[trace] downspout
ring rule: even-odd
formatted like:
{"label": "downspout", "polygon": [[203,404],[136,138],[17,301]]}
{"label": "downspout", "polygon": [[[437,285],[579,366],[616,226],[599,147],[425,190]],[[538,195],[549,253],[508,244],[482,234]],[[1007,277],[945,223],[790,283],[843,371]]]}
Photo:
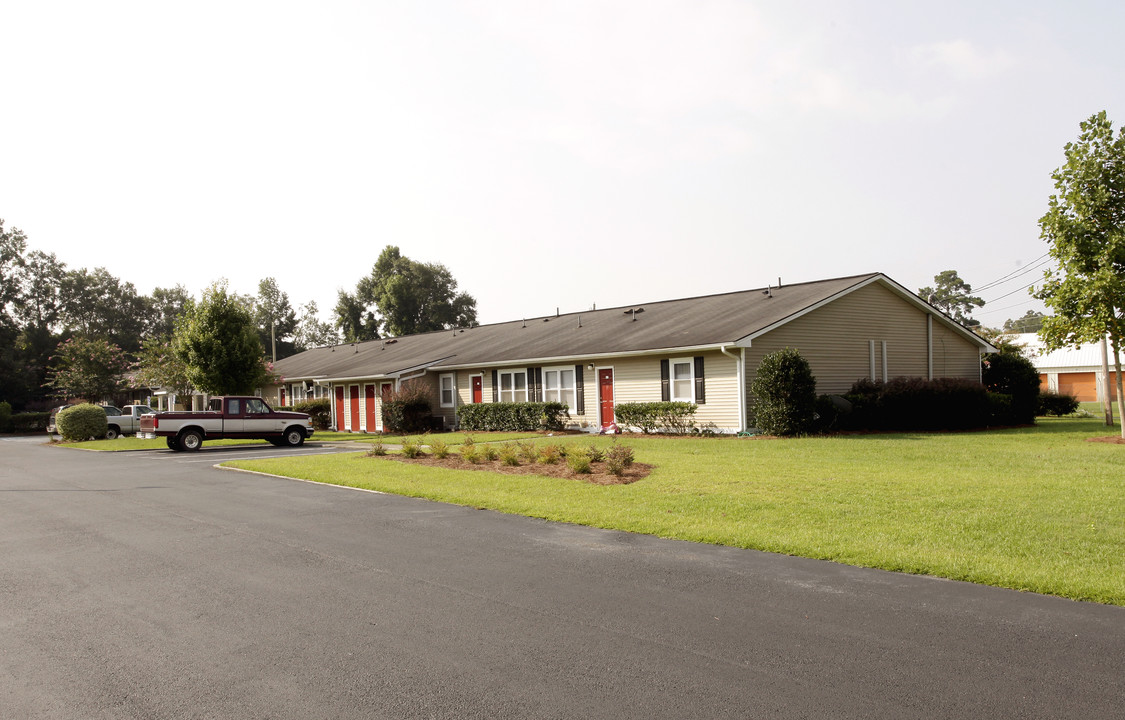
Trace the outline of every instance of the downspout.
{"label": "downspout", "polygon": [[419,378],[425,375],[428,369],[424,369],[412,375],[401,376],[395,379],[395,387],[396,391],[400,389],[403,382]]}
{"label": "downspout", "polygon": [[933,354],[933,314],[927,314],[927,352],[928,374],[928,380],[934,380]]}
{"label": "downspout", "polygon": [[738,432],[746,432],[746,410],[745,406],[746,400],[745,373],[745,348],[741,348],[740,356],[728,352],[725,345],[721,345],[719,349],[721,353],[731,358],[735,361],[738,387],[738,407],[739,417]]}

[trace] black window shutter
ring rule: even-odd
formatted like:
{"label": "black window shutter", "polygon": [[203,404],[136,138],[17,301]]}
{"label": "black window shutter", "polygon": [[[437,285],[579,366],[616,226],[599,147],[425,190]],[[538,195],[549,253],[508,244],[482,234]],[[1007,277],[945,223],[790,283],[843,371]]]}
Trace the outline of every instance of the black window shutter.
{"label": "black window shutter", "polygon": [[575,366],[575,376],[576,404],[575,413],[581,415],[585,415],[584,400],[583,366],[579,364]]}
{"label": "black window shutter", "polygon": [[528,402],[542,402],[542,368],[529,367],[527,369],[526,382]]}
{"label": "black window shutter", "polygon": [[499,398],[498,395],[499,391],[498,384],[498,370],[493,370],[491,374],[492,386],[492,402],[498,402]]}
{"label": "black window shutter", "polygon": [[670,362],[667,358],[660,361],[661,373],[661,397],[662,401],[666,402],[670,401],[671,396],[670,385]]}
{"label": "black window shutter", "polygon": [[694,363],[695,400],[696,404],[705,404],[704,356],[694,356]]}

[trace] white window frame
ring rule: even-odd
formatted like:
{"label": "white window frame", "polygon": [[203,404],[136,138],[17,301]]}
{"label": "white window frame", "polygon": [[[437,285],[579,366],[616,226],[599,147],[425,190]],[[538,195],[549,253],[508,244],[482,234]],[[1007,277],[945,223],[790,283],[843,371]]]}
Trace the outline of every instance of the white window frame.
{"label": "white window frame", "polygon": [[[669,397],[672,402],[684,402],[695,403],[695,395],[694,358],[689,357],[687,358],[674,358],[669,360]],[[676,376],[675,369],[678,364],[686,364],[688,367],[688,386],[689,392],[686,397],[676,395]]]}
{"label": "white window frame", "polygon": [[[559,385],[556,389],[559,394],[558,400],[566,405],[569,411],[574,411],[577,406],[577,374],[573,365],[544,367],[542,370],[543,374],[543,399],[547,402],[552,402],[548,395],[550,382],[549,377],[551,373],[556,373]],[[562,386],[563,372],[569,372],[571,383],[569,387]]]}
{"label": "white window frame", "polygon": [[[526,368],[519,369],[504,369],[498,371],[497,381],[499,385],[497,395],[499,402],[528,402],[528,381]],[[523,388],[522,390],[517,389],[515,379],[517,375],[522,375],[524,379]],[[510,380],[511,390],[504,390],[504,380],[505,376],[510,376]]]}
{"label": "white window frame", "polygon": [[[450,373],[439,375],[439,406],[443,408],[451,408],[456,406],[457,397],[456,386],[456,378],[455,374]],[[450,401],[446,403],[445,394],[448,390]],[[445,383],[448,378],[449,383],[449,387],[445,388]]]}

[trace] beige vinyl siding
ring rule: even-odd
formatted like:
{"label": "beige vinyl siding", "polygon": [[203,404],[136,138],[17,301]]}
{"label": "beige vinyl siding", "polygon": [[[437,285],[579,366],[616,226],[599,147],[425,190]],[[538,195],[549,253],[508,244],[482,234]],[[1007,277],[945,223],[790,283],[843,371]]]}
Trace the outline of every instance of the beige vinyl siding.
{"label": "beige vinyl siding", "polygon": [[[875,379],[883,379],[883,342],[886,342],[886,379],[897,377],[927,377],[929,372],[927,313],[906,301],[881,284],[873,283],[792,321],[752,341],[752,346],[746,349],[746,373],[747,393],[752,403],[749,386],[764,355],[786,347],[797,348],[808,361],[817,382],[817,393],[832,394],[847,392],[856,380],[871,377],[871,340],[875,351]],[[934,349],[934,377],[958,377],[976,380],[980,379],[979,348],[935,319],[933,323]]]}
{"label": "beige vinyl siding", "polygon": [[[614,394],[615,404],[639,402],[659,402],[661,398],[661,359],[690,358],[700,354],[704,357],[705,403],[698,406],[695,418],[698,425],[731,432],[740,430],[737,364],[735,360],[717,351],[702,352],[623,358],[611,362],[603,361],[598,363],[598,367],[614,367]],[[596,376],[595,385],[587,389],[587,407],[591,422],[596,422],[596,409],[591,403],[596,400]]]}

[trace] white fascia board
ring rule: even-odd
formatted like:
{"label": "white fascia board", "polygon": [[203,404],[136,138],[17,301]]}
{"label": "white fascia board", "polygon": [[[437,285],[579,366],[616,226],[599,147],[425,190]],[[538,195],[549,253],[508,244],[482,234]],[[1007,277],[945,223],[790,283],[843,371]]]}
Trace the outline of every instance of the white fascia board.
{"label": "white fascia board", "polygon": [[707,351],[718,351],[723,345],[730,346],[736,344],[730,341],[705,345],[661,348],[637,351],[586,354],[567,356],[520,358],[502,361],[483,362],[475,363],[442,365],[433,369],[443,371],[485,368],[498,368],[519,367],[527,365],[543,365],[555,363],[560,364],[603,360],[617,358],[678,354]]}
{"label": "white fascia board", "polygon": [[318,376],[323,382],[334,383],[350,383],[368,380],[394,380],[406,375],[429,369],[436,364],[448,359],[454,356],[448,356],[439,359],[390,372],[374,374],[369,374],[357,376],[341,377]]}

